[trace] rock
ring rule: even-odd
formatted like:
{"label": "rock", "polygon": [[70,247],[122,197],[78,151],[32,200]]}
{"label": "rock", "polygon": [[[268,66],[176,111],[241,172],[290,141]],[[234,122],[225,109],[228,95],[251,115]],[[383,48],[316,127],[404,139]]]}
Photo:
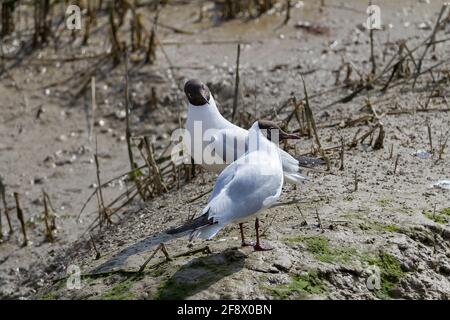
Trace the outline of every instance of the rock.
{"label": "rock", "polygon": [[115,117],[120,120],[121,120],[125,119],[126,115],[126,114],[125,110],[119,110],[115,112]]}
{"label": "rock", "polygon": [[44,183],[46,179],[46,178],[35,177],[33,181],[33,184],[37,184],[39,185]]}
{"label": "rock", "polygon": [[104,121],[106,120],[100,119],[96,121],[94,125],[97,126],[101,127],[105,126],[106,122]]}
{"label": "rock", "polygon": [[273,263],[273,266],[279,270],[284,272],[288,272],[292,266],[292,262],[290,258],[288,256],[284,255],[280,257]]}
{"label": "rock", "polygon": [[450,265],[447,263],[443,263],[442,265],[438,266],[438,272],[442,274],[442,275],[449,276],[450,278]]}

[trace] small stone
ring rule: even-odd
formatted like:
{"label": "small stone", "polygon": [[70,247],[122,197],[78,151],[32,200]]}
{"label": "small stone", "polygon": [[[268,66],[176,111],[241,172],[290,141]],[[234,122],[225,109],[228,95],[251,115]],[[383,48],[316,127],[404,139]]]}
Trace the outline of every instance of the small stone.
{"label": "small stone", "polygon": [[105,120],[101,119],[100,119],[95,122],[95,126],[103,127],[106,123]]}
{"label": "small stone", "polygon": [[431,30],[431,26],[430,23],[426,22],[423,22],[419,24],[418,27],[419,29],[424,30]]}
{"label": "small stone", "polygon": [[286,256],[280,256],[273,264],[273,266],[277,268],[277,269],[281,271],[288,272],[289,270],[292,266],[292,262],[290,258]]}
{"label": "small stone", "polygon": [[125,110],[119,110],[115,112],[115,117],[120,120],[122,120],[126,118],[126,114]]}
{"label": "small stone", "polygon": [[33,181],[33,184],[37,184],[39,185],[44,183],[45,179],[46,178],[35,177]]}

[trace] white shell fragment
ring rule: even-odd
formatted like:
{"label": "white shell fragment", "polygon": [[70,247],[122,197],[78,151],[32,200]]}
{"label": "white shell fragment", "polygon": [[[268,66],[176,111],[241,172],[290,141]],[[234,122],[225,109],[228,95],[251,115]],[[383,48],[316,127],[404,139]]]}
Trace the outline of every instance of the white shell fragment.
{"label": "white shell fragment", "polygon": [[432,185],[433,187],[443,189],[450,190],[450,179],[446,180],[441,180],[437,182]]}

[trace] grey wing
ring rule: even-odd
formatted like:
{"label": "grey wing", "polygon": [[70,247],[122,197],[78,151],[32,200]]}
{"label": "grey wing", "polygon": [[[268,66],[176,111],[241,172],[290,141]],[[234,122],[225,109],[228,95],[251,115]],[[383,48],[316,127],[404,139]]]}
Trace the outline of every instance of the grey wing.
{"label": "grey wing", "polygon": [[217,179],[213,188],[213,190],[209,198],[208,199],[208,203],[212,201],[221,191],[225,189],[230,182],[234,177],[235,174],[238,167],[238,165],[234,163],[225,168],[220,174]]}
{"label": "grey wing", "polygon": [[[227,167],[228,174],[217,181],[221,185],[213,193],[207,206],[204,212],[208,211],[209,217],[219,224],[225,224],[237,220],[244,219],[273,204],[278,198],[281,192],[283,181],[282,172],[271,175],[267,174],[261,174],[259,165],[243,164],[236,162]],[[230,179],[229,173],[232,175]]]}

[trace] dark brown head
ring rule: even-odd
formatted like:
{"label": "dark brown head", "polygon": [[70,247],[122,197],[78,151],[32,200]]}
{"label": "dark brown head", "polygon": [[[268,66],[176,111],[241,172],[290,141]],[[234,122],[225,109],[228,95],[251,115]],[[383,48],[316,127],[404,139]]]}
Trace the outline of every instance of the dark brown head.
{"label": "dark brown head", "polygon": [[291,134],[287,133],[280,128],[275,122],[267,120],[258,120],[258,125],[260,129],[260,130],[268,132],[267,133],[267,139],[271,141],[272,141],[272,136],[277,136],[273,132],[277,130],[278,132],[278,138],[280,141],[288,139],[300,139],[300,136],[296,134]]}
{"label": "dark brown head", "polygon": [[187,81],[184,87],[184,91],[188,100],[189,100],[190,104],[194,105],[195,106],[201,106],[206,104],[209,103],[210,97],[210,91],[208,87],[200,81],[196,79],[192,79],[188,81]]}

